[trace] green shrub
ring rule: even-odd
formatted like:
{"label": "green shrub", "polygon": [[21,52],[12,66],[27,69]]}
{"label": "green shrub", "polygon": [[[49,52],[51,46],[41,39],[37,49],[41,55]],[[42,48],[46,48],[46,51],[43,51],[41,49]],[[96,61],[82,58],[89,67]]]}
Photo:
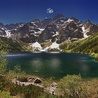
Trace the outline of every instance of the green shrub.
{"label": "green shrub", "polygon": [[10,93],[9,92],[1,91],[0,92],[0,98],[12,98],[14,97],[10,96]]}
{"label": "green shrub", "polygon": [[38,98],[41,94],[42,92],[43,94],[43,88],[38,87],[33,85],[26,86],[22,86],[16,85],[17,86],[13,86],[10,90],[11,95],[14,96],[18,95],[23,96],[25,97],[23,98]]}
{"label": "green shrub", "polygon": [[58,86],[57,91],[56,91],[58,95],[61,95],[65,97],[66,98],[86,98],[83,96],[82,85],[82,79],[80,75],[69,75],[65,76],[63,79],[62,78],[58,84]]}

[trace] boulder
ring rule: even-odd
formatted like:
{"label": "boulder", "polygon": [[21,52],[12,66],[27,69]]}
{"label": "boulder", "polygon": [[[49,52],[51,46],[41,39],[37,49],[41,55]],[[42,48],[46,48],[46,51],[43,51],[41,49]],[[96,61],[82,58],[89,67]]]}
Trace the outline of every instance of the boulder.
{"label": "boulder", "polygon": [[43,81],[39,78],[36,78],[34,82],[34,83],[38,84],[42,82]]}

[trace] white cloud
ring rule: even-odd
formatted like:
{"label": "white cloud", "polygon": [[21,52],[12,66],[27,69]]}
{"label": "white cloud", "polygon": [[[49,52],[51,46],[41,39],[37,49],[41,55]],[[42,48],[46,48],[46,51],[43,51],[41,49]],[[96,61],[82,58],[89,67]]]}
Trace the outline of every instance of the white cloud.
{"label": "white cloud", "polygon": [[50,14],[54,12],[55,11],[51,8],[49,8],[45,11]]}

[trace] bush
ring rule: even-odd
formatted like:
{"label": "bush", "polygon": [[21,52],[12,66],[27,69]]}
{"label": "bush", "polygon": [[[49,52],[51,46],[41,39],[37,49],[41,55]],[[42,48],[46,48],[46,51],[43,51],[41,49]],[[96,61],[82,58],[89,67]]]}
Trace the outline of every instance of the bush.
{"label": "bush", "polygon": [[0,75],[4,75],[6,71],[7,67],[7,66],[6,63],[7,65],[7,60],[3,58],[0,56]]}
{"label": "bush", "polygon": [[0,98],[12,98],[14,97],[10,96],[10,93],[9,92],[1,91],[0,92]]}
{"label": "bush", "polygon": [[67,75],[67,76],[60,80],[59,84],[58,82],[58,87],[56,92],[58,93],[56,94],[63,96],[67,98],[86,98],[83,96],[82,85],[82,79],[80,75]]}
{"label": "bush", "polygon": [[11,95],[14,96],[18,95],[23,96],[25,96],[22,98],[38,98],[41,94],[42,92],[43,94],[43,88],[38,87],[33,85],[26,86],[22,86],[16,85],[17,86],[13,86],[10,90]]}

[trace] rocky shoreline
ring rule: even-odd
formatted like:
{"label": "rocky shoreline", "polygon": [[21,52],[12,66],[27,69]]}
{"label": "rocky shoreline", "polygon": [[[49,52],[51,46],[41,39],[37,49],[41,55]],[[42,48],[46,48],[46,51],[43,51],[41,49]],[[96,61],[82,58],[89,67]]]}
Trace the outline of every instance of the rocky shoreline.
{"label": "rocky shoreline", "polygon": [[31,77],[26,79],[28,80],[26,81],[20,81],[20,80],[16,78],[12,79],[12,81],[10,81],[16,85],[25,86],[32,85],[37,86],[44,89],[44,92],[54,95],[56,94],[55,91],[57,87],[57,83],[55,82],[54,82],[50,84],[48,85],[50,86],[45,87],[44,85],[43,87],[42,80],[43,79]]}

